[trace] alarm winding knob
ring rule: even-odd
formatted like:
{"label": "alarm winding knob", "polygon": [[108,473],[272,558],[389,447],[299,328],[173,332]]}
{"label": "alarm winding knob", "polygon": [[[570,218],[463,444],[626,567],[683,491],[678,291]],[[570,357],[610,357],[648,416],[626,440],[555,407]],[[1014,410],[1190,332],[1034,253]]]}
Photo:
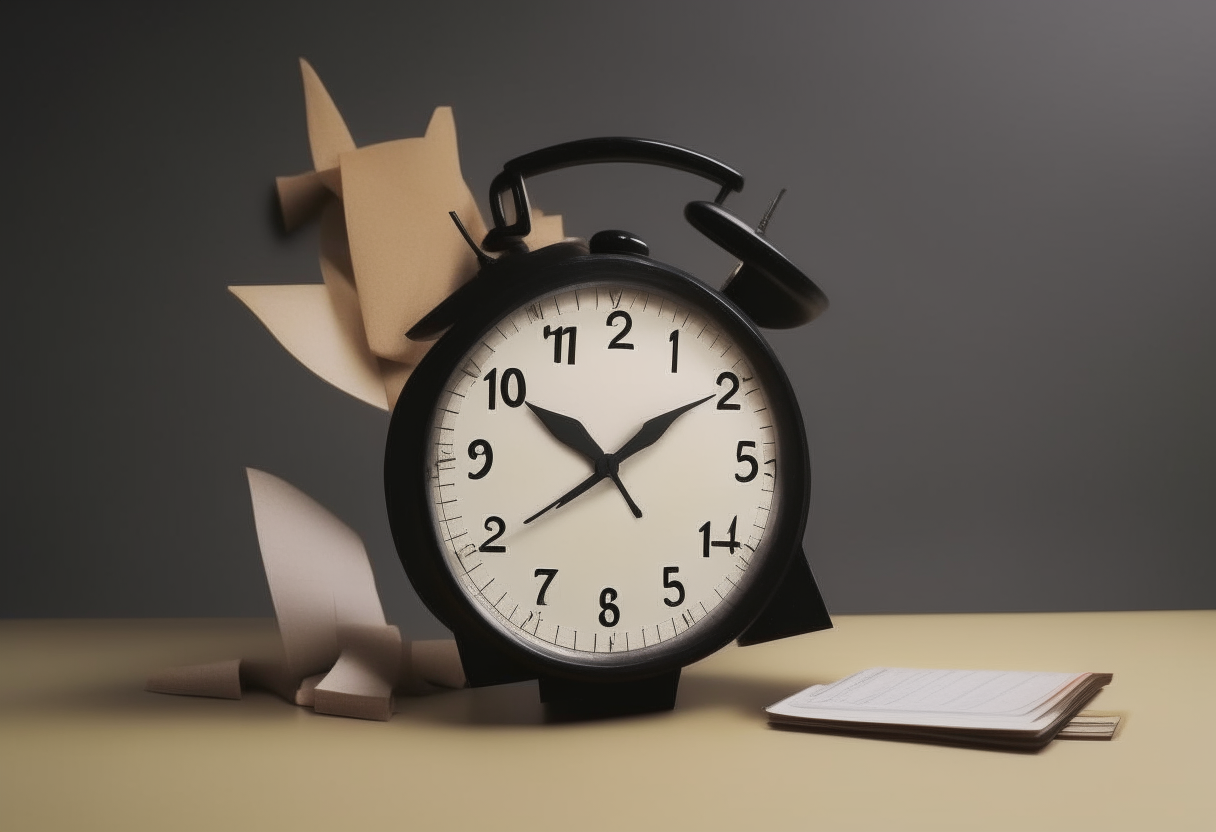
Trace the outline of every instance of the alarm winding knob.
{"label": "alarm winding knob", "polygon": [[594,254],[630,254],[642,256],[649,256],[649,246],[636,235],[628,231],[616,230],[604,230],[593,235],[589,242],[590,252]]}

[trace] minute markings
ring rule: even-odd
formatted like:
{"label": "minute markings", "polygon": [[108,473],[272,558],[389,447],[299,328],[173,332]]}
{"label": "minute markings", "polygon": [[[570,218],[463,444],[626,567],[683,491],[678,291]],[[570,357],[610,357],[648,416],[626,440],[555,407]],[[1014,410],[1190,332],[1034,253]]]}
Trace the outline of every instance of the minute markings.
{"label": "minute markings", "polygon": [[[609,445],[620,441],[612,438],[612,432],[621,429],[613,423],[612,413],[616,411],[615,405],[611,410],[604,409],[607,405],[601,405],[603,415],[596,414],[594,410],[590,413],[580,412],[577,397],[582,389],[581,385],[590,384],[587,378],[594,375],[598,369],[599,351],[605,341],[614,336],[614,331],[603,329],[604,317],[611,309],[607,306],[610,297],[617,302],[612,305],[623,309],[633,309],[638,316],[634,330],[638,335],[637,339],[627,338],[623,340],[634,340],[641,354],[636,356],[632,365],[622,363],[621,368],[638,368],[639,373],[648,374],[654,372],[654,364],[647,363],[648,356],[659,358],[663,370],[667,373],[671,347],[668,336],[672,328],[682,332],[680,338],[692,348],[687,358],[692,362],[685,367],[684,344],[680,344],[680,383],[685,385],[694,384],[698,381],[698,374],[703,375],[712,369],[716,376],[718,367],[732,367],[737,378],[749,372],[755,377],[757,368],[749,364],[747,355],[739,356],[743,350],[750,350],[749,341],[730,345],[733,330],[727,327],[709,325],[720,323],[711,310],[708,325],[705,313],[674,302],[673,298],[657,291],[652,294],[625,288],[630,294],[629,303],[625,303],[624,292],[612,292],[610,296],[602,294],[605,290],[604,283],[597,285],[588,285],[584,289],[593,289],[592,304],[586,313],[581,313],[581,290],[569,289],[558,297],[553,295],[533,298],[539,307],[535,322],[528,325],[521,316],[513,319],[509,313],[501,322],[504,326],[495,327],[498,331],[491,330],[494,336],[505,335],[505,325],[513,325],[528,339],[530,333],[537,333],[546,325],[542,322],[547,318],[555,326],[559,323],[583,330],[584,339],[589,331],[597,334],[591,335],[592,353],[591,365],[583,378],[573,374],[568,374],[566,383],[572,387],[571,391],[555,395],[550,386],[553,382],[545,375],[537,372],[536,377],[535,391],[528,391],[534,394],[522,403],[531,404],[537,401],[547,405],[551,402],[557,411],[568,412],[573,416],[585,419],[591,433],[598,439],[602,430],[606,441],[604,450],[613,450]],[[516,456],[508,456],[509,443],[516,441],[509,432],[516,428],[512,422],[501,422],[508,433],[495,433],[495,428],[479,421],[481,408],[468,409],[468,403],[479,403],[476,396],[466,392],[474,386],[481,387],[475,383],[471,385],[459,374],[453,382],[449,382],[448,394],[454,400],[444,408],[436,407],[433,412],[449,417],[447,423],[456,427],[447,429],[448,433],[441,438],[449,438],[454,441],[444,443],[447,447],[442,451],[434,445],[431,457],[432,464],[444,468],[444,473],[439,477],[460,478],[458,483],[440,483],[446,490],[438,491],[435,484],[428,485],[432,494],[442,493],[446,496],[456,496],[461,505],[456,511],[462,511],[464,516],[470,516],[473,520],[468,531],[457,533],[460,539],[451,543],[447,551],[450,564],[458,563],[452,548],[461,543],[465,553],[472,554],[477,544],[485,535],[476,529],[476,522],[486,515],[499,513],[517,528],[523,512],[517,515],[518,508],[530,508],[527,504],[517,507],[509,500],[502,502],[495,502],[494,494],[505,495],[503,488],[517,488],[524,480],[520,478],[529,465],[537,472],[541,471],[548,458],[548,452],[543,449],[537,455],[525,441],[523,453],[516,452]],[[567,640],[571,640],[575,648],[581,655],[598,652],[598,627],[592,626],[585,627],[578,608],[581,603],[576,596],[573,600],[562,599],[562,604],[556,611],[547,609],[550,619],[543,619],[527,613],[528,607],[512,602],[513,608],[506,620],[502,619],[507,597],[519,598],[520,589],[515,586],[513,574],[522,564],[521,559],[528,563],[527,570],[530,576],[533,563],[539,562],[543,565],[561,566],[569,561],[558,560],[560,550],[543,548],[539,551],[528,549],[526,544],[521,542],[514,566],[509,566],[510,560],[493,559],[485,561],[486,569],[480,574],[490,579],[482,583],[483,588],[495,583],[501,591],[498,598],[477,596],[477,601],[487,613],[492,611],[495,620],[500,621],[505,625],[510,621],[510,628],[519,638],[530,641],[535,637],[538,650],[547,642],[551,651],[555,644],[565,650],[571,649],[561,641],[560,632],[563,627],[567,632]],[[468,462],[463,462],[466,446],[473,437],[484,437],[498,445],[502,441],[503,475],[496,485],[490,485],[489,489],[471,493],[466,490],[464,481],[468,466],[475,471],[481,464],[481,457],[470,466]],[[722,558],[707,577],[713,579],[698,583],[697,592],[690,592],[690,599],[698,604],[705,615],[714,610],[712,620],[716,621],[722,610],[731,605],[735,597],[733,586],[738,582],[730,579],[738,576],[722,575],[723,571],[732,572],[743,567],[731,563],[731,558]],[[482,370],[497,365],[500,377],[508,365],[513,365],[532,376],[530,369],[540,362],[529,353],[525,359],[517,349],[516,344],[530,343],[513,335],[509,339],[504,337],[504,344],[496,341],[497,349],[486,348],[479,357],[498,353],[487,362],[483,357],[477,367]],[[642,596],[637,609],[624,610],[627,616],[640,614],[640,618],[633,619],[631,630],[644,638],[644,644],[652,649],[663,649],[649,643],[649,633],[645,631],[651,626],[656,626],[656,640],[666,646],[671,639],[663,637],[659,615],[648,612],[651,601]],[[758,444],[766,436],[774,440],[778,439],[771,424],[755,425],[763,419],[751,416],[752,408],[744,407],[743,412],[746,421],[740,422],[730,429],[732,433],[737,430],[744,437],[751,436]],[[693,610],[697,608],[690,606],[682,609],[679,619],[674,618],[675,609],[661,610],[669,615],[669,622],[673,629],[672,638],[684,639],[686,634],[699,631],[698,624],[702,623]],[[618,380],[622,386],[619,393],[622,398],[636,396],[634,390],[641,391],[641,386],[630,389],[631,385],[648,383],[648,377],[636,379],[621,375],[627,370],[614,367],[609,376],[601,381],[614,385]],[[773,449],[762,452],[752,451],[760,459],[769,488],[752,490],[758,501],[770,496],[775,479],[776,458],[763,459],[764,455],[773,455]],[[746,503],[731,496],[730,509],[725,509],[723,523],[738,509],[740,520],[755,519],[754,509],[743,510]],[[625,629],[614,632],[608,632],[609,640],[604,652],[604,659],[608,659],[608,653],[615,650],[614,638],[622,638],[627,650],[631,648],[632,634]],[[710,441],[724,427],[713,427],[707,417],[699,417],[693,435],[700,436],[700,431],[706,430],[704,437]],[[635,590],[645,590],[645,584],[632,589],[625,578],[603,580],[603,582],[612,584],[630,597],[636,597]],[[577,643],[577,629],[593,632],[593,651],[586,651],[585,637],[581,649]],[[762,384],[752,390],[749,383],[741,391],[751,404],[765,404],[760,401],[750,401],[752,395],[759,391],[763,400],[766,386]],[[650,497],[655,501],[654,516],[660,518],[658,522],[662,525],[666,507],[661,497]],[[704,409],[705,414],[709,413],[725,392],[720,385],[708,399],[714,404],[707,404]],[[645,481],[646,473],[634,474],[640,481],[639,488],[644,492],[654,487]],[[630,468],[627,462],[621,465],[620,473],[626,483],[630,484]],[[617,541],[614,545],[620,546],[623,542],[635,543],[628,534],[623,538],[612,534],[608,539]],[[653,592],[646,590],[642,595],[648,592],[661,600],[664,595],[669,598],[674,597],[674,590]],[[662,486],[670,489],[678,481],[666,475],[661,481]],[[550,342],[544,352],[546,371],[552,357],[549,351],[555,345]],[[750,557],[758,544],[754,538],[748,542],[746,550]],[[642,500],[642,508],[650,512],[646,493],[638,493],[638,497]],[[525,624],[517,624],[513,619],[521,612],[526,612]],[[591,611],[587,615],[588,624],[595,607],[593,592],[589,604]],[[545,546],[549,545],[545,538],[525,537],[520,540],[538,540]],[[660,298],[655,310],[649,309],[649,301],[653,298]],[[466,591],[475,591],[476,585],[465,580]],[[699,340],[695,341],[691,336],[694,328],[700,329]],[[663,339],[661,349],[653,342],[656,334]],[[432,516],[438,523],[440,510],[432,507]],[[761,535],[764,527],[757,525],[752,535]],[[725,360],[733,352],[737,357],[728,365]],[[627,512],[621,512],[624,516],[624,523],[632,523]],[[539,636],[539,626],[546,627],[546,636]],[[593,512],[599,510],[599,502],[592,500]],[[561,491],[560,486],[572,484],[558,482],[554,492]],[[551,556],[545,553],[549,551],[554,559],[547,564],[543,559]],[[638,300],[643,300],[643,309],[637,310],[636,304]],[[736,445],[736,436],[730,436],[730,446]],[[533,630],[526,630],[526,623],[534,623]],[[555,311],[557,316],[562,316],[566,319],[560,322],[555,320]],[[469,543],[474,531],[478,531],[476,539]],[[774,447],[780,443],[774,442],[762,443]],[[678,448],[684,440],[678,440],[673,444]],[[454,447],[460,447],[460,454],[453,453]],[[471,566],[470,571],[476,571],[480,564]],[[724,344],[724,350],[718,350],[716,344]],[[734,447],[727,447],[728,459]],[[522,591],[536,592],[535,586]],[[677,556],[671,559],[678,564],[681,558]],[[500,410],[504,406],[501,400],[497,403]],[[771,402],[773,409],[777,409],[777,402]],[[749,563],[743,558],[739,558],[739,563]],[[659,583],[656,576],[654,582],[656,590]],[[641,409],[645,412],[650,406],[643,405]],[[716,594],[720,602],[711,601]],[[497,583],[496,578],[505,580],[502,584]],[[745,494],[741,489],[737,497],[741,497]],[[612,494],[619,507],[619,498]],[[521,493],[520,497],[527,500],[527,495]],[[711,389],[707,384],[705,392],[709,393]],[[715,334],[713,338],[705,338],[711,333]],[[676,377],[671,375],[670,380],[676,382]],[[495,577],[488,577],[487,572],[493,573]],[[614,488],[606,487],[609,492],[613,492]],[[647,518],[647,523],[656,522]],[[714,537],[725,537],[723,533]],[[600,485],[601,492],[606,486]],[[591,473],[589,465],[586,473]],[[751,519],[746,514],[754,514]],[[718,360],[719,353],[724,357]],[[762,421],[772,422],[771,418]],[[760,494],[761,489],[768,493]],[[656,350],[660,354],[654,357]],[[625,360],[629,356],[620,356]],[[639,471],[647,470],[643,466]],[[662,328],[661,333],[655,328]],[[691,374],[685,375],[686,369]],[[703,597],[697,598],[699,592]],[[692,393],[697,392],[694,386]],[[638,464],[643,462],[639,457]],[[697,517],[698,521],[705,518]],[[571,572],[572,580],[575,573]],[[712,375],[708,381],[713,381]],[[565,605],[570,605],[569,611]],[[453,507],[444,510],[450,511]],[[673,303],[668,305],[670,299]]]}

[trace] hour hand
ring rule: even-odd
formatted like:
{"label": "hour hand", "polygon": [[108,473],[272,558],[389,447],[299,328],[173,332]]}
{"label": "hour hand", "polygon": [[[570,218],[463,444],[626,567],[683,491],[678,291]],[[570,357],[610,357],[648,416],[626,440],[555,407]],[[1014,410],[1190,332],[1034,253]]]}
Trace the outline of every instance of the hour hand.
{"label": "hour hand", "polygon": [[635,517],[640,518],[643,514],[619,477],[616,464],[611,455],[604,453],[581,422],[576,419],[537,406],[527,401],[528,406],[550,433],[563,444],[586,458],[595,468],[596,473],[573,491],[528,519],[527,523],[552,508],[560,507],[584,492],[601,479],[606,477],[612,480]]}
{"label": "hour hand", "polygon": [[544,427],[560,442],[586,458],[594,464],[604,456],[604,452],[591,436],[583,424],[577,419],[538,407],[530,402],[525,403],[539,419]]}

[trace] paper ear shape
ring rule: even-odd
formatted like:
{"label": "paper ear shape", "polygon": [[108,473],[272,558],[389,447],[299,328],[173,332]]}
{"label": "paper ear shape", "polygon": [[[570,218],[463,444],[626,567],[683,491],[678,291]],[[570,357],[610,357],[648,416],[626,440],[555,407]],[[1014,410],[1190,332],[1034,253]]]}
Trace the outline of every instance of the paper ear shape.
{"label": "paper ear shape", "polygon": [[319,172],[338,167],[340,154],[357,149],[354,141],[341,115],[328,92],[310,64],[302,58],[299,62],[303,81],[306,109],[306,116],[310,148],[315,171]]}
{"label": "paper ear shape", "polygon": [[[309,140],[315,171],[276,179],[285,226],[290,230],[320,212],[323,216],[321,268],[326,285],[229,287],[295,358],[328,382],[372,405],[391,410],[412,369],[431,344],[410,342],[403,334],[477,271],[477,261],[448,215],[454,210],[475,240],[485,236],[486,224],[461,173],[453,112],[450,107],[436,107],[424,135],[357,148],[334,102],[311,66],[301,59]],[[529,246],[536,249],[564,239],[561,217],[534,211]]]}
{"label": "paper ear shape", "polygon": [[374,355],[399,363],[416,364],[428,346],[410,341],[403,336],[420,318],[476,273],[478,262],[448,214],[454,210],[476,240],[482,238],[487,229],[460,170],[452,111],[445,107],[436,109],[425,137],[385,142],[340,155],[343,202],[356,284],[369,345]]}

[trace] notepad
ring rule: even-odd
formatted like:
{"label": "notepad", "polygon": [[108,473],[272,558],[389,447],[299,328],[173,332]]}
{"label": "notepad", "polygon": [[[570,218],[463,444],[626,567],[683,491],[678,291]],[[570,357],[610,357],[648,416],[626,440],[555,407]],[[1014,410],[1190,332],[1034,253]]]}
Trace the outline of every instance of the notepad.
{"label": "notepad", "polygon": [[772,724],[825,731],[891,738],[1011,748],[1039,748],[1050,742],[1082,707],[1114,677],[1108,673],[1079,673],[871,668],[830,684],[812,686],[765,709]]}

